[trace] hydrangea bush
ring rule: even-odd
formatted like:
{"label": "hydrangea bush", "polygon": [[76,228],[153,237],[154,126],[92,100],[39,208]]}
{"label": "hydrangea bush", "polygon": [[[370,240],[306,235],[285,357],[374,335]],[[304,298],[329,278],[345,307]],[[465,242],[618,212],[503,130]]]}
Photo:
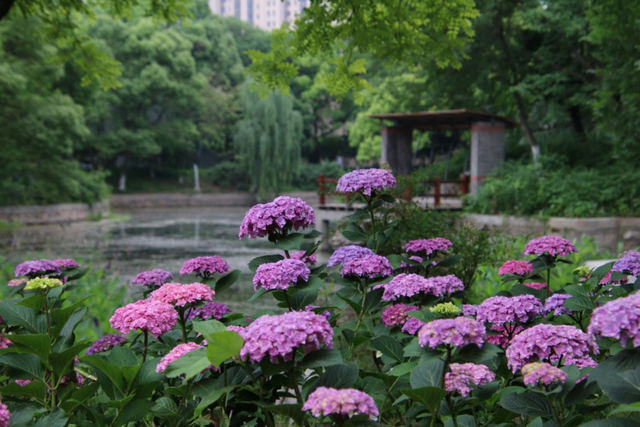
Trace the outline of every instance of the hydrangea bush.
{"label": "hydrangea bush", "polygon": [[267,238],[275,250],[249,262],[256,290],[251,299],[272,299],[274,309],[259,313],[232,313],[224,303],[240,273],[215,254],[186,260],[180,273],[198,281],[190,284],[172,283],[174,273],[162,270],[143,272],[133,282],[149,287],[142,299],[119,307],[111,316],[113,332],[93,342],[76,335],[76,327],[86,317],[90,299],[69,304],[66,293],[83,292],[72,284],[85,272],[73,259],[27,261],[17,266],[6,292],[11,296],[0,302],[0,425],[67,426],[357,426],[361,425],[473,427],[486,426],[638,427],[640,399],[640,301],[634,281],[626,275],[639,275],[637,252],[627,252],[618,260],[597,269],[577,268],[573,283],[551,283],[551,271],[576,249],[571,242],[554,236],[537,237],[526,246],[525,258],[494,266],[508,289],[479,301],[450,270],[459,260],[450,241],[441,239],[415,239],[404,243],[405,254],[385,252],[396,222],[375,213],[385,203],[398,203],[385,191],[396,183],[389,171],[368,169],[345,175],[337,187],[364,202],[364,208],[354,211],[343,233],[354,244],[335,251],[327,265],[313,266],[320,232],[304,230],[316,222],[312,208],[299,199],[284,197],[250,209],[242,224],[239,237]]}

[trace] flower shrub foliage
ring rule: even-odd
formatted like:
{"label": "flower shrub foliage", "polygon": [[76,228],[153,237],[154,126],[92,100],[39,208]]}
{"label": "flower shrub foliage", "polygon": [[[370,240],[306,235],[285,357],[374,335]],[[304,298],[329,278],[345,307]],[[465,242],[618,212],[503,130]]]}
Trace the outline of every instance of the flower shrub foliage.
{"label": "flower shrub foliage", "polygon": [[[92,342],[76,335],[76,328],[87,314],[86,298],[70,304],[67,294],[81,292],[73,283],[85,273],[77,264],[43,260],[20,263],[8,290],[10,297],[0,302],[0,425],[67,426],[303,426],[353,426],[360,425],[474,427],[495,425],[534,426],[638,426],[640,399],[640,305],[634,280],[623,280],[629,272],[636,274],[634,253],[626,253],[613,269],[613,262],[594,270],[579,267],[572,283],[551,283],[551,272],[575,247],[569,242],[547,236],[532,241],[523,260],[511,260],[502,267],[503,291],[482,301],[475,300],[464,279],[451,274],[460,260],[450,242],[436,239],[408,242],[405,255],[386,252],[398,220],[375,214],[385,204],[400,203],[384,191],[394,183],[385,172],[363,171],[342,187],[366,205],[353,213],[343,234],[355,244],[335,252],[328,266],[307,267],[302,260],[312,259],[321,233],[302,231],[314,222],[313,210],[298,199],[282,198],[250,210],[239,234],[270,239],[275,250],[248,263],[259,285],[250,300],[273,297],[276,309],[256,314],[232,313],[224,304],[225,296],[240,274],[215,255],[186,261],[183,274],[195,274],[200,282],[191,284],[169,283],[171,272],[144,274],[139,283],[159,289],[145,291],[146,298],[115,310],[110,324],[123,335],[111,334]],[[410,258],[411,253],[421,253],[428,258]]]}

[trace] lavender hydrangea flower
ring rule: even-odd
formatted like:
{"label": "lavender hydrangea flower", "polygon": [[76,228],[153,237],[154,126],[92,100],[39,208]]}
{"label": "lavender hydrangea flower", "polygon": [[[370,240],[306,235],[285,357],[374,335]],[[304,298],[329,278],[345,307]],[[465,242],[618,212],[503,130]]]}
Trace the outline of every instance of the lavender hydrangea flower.
{"label": "lavender hydrangea flower", "polygon": [[314,417],[319,418],[326,416],[346,417],[351,418],[355,415],[360,414],[368,415],[371,420],[376,420],[379,415],[378,409],[372,397],[365,393],[356,389],[338,389],[323,387],[317,387],[308,397],[302,408],[303,411],[310,411]]}
{"label": "lavender hydrangea flower", "polygon": [[628,341],[632,341],[634,347],[640,347],[640,293],[635,293],[626,297],[613,300],[606,303],[600,307],[594,309],[588,329],[589,338],[592,341],[600,337],[606,337],[618,339],[624,347]]}
{"label": "lavender hydrangea flower", "polygon": [[282,233],[283,230],[306,228],[315,223],[315,217],[314,212],[310,205],[298,198],[293,198],[286,196],[280,196],[272,202],[265,204],[259,204],[252,207],[246,214],[240,228],[239,237],[241,239],[245,236],[249,236],[250,238],[263,237],[276,232]]}
{"label": "lavender hydrangea flower", "polygon": [[150,294],[150,299],[163,302],[174,306],[183,307],[190,304],[202,301],[210,301],[215,297],[215,293],[208,285],[200,283],[185,284],[177,283],[166,283]]}
{"label": "lavender hydrangea flower", "polygon": [[510,297],[499,296],[491,297],[482,302],[478,308],[476,318],[480,322],[490,323],[494,325],[503,325],[508,323],[515,324],[525,323],[541,314],[543,306],[539,299],[532,295],[521,295]]}
{"label": "lavender hydrangea flower", "polygon": [[237,331],[245,341],[239,356],[244,360],[248,359],[253,362],[260,362],[264,357],[268,357],[272,363],[279,363],[281,358],[284,362],[292,360],[298,347],[302,347],[306,353],[319,349],[323,346],[328,349],[332,348],[334,331],[325,317],[311,312],[302,311],[298,312],[291,312],[275,316],[265,315],[260,317],[244,328],[238,328]]}
{"label": "lavender hydrangea flower", "polygon": [[127,342],[127,338],[123,335],[117,334],[108,334],[103,337],[93,342],[92,344],[86,352],[86,355],[90,355],[110,350],[115,346],[120,346]]}
{"label": "lavender hydrangea flower", "polygon": [[364,247],[356,245],[349,245],[337,249],[331,256],[328,261],[327,267],[333,267],[339,265],[343,265],[347,262],[356,259],[361,258],[368,255],[374,255],[374,253],[371,249]]}
{"label": "lavender hydrangea flower", "polygon": [[[171,350],[168,354],[163,357],[159,363],[156,368],[156,372],[159,373],[165,372],[168,366],[173,362],[177,360],[186,354],[192,351],[199,349],[204,348],[203,346],[192,342],[185,343],[179,344]],[[215,366],[211,365],[207,369],[215,368]]]}
{"label": "lavender hydrangea flower", "polygon": [[408,242],[405,246],[405,251],[410,252],[426,254],[428,258],[430,254],[431,255],[436,252],[448,253],[448,248],[452,246],[452,242],[447,239],[438,237],[438,238],[425,239],[413,240]]}
{"label": "lavender hydrangea flower", "polygon": [[514,337],[506,351],[508,366],[515,372],[527,363],[536,362],[561,363],[565,365],[575,365],[580,368],[597,366],[596,362],[590,357],[590,353],[598,354],[599,348],[590,342],[586,333],[573,326],[561,325],[539,324],[521,332]]}
{"label": "lavender hydrangea flower", "polygon": [[134,284],[138,284],[143,285],[149,287],[159,287],[168,282],[173,280],[173,275],[169,272],[164,270],[158,269],[142,272],[136,275],[132,282]]}
{"label": "lavender hydrangea flower", "polygon": [[206,278],[215,273],[225,274],[231,271],[226,261],[218,256],[208,256],[206,257],[197,257],[186,261],[180,271],[180,275],[185,275],[194,273],[198,276],[204,277]]}
{"label": "lavender hydrangea flower", "polygon": [[464,285],[462,281],[454,275],[448,275],[446,276],[437,276],[428,278],[427,280],[430,284],[433,290],[433,294],[436,296],[442,296],[454,293],[458,291],[464,290]]}
{"label": "lavender hydrangea flower", "polygon": [[187,320],[191,321],[196,318],[203,320],[210,320],[212,319],[217,320],[221,319],[226,314],[232,311],[224,304],[214,301],[205,303],[202,307],[193,308],[189,309],[187,313]]}
{"label": "lavender hydrangea flower", "polygon": [[458,347],[473,343],[481,348],[486,338],[486,331],[484,325],[471,318],[462,317],[451,319],[440,319],[429,322],[418,331],[419,345],[423,347],[427,345],[432,348],[442,344]]}
{"label": "lavender hydrangea flower", "polygon": [[0,427],[6,427],[10,425],[11,414],[7,406],[0,401]]}
{"label": "lavender hydrangea flower", "polygon": [[481,364],[467,363],[462,364],[452,363],[449,366],[452,371],[445,374],[445,390],[452,392],[457,392],[466,397],[471,391],[471,386],[472,384],[476,386],[484,385],[495,380],[495,374],[486,366]]}
{"label": "lavender hydrangea flower", "polygon": [[38,277],[51,276],[58,276],[62,273],[60,267],[52,261],[44,259],[39,259],[41,260],[26,261],[18,265],[15,270],[15,277],[26,276],[31,279]]}
{"label": "lavender hydrangea flower", "polygon": [[385,277],[393,274],[393,268],[387,258],[374,254],[372,255],[367,255],[361,258],[353,259],[344,263],[341,272],[342,277],[352,275],[362,277],[373,278],[378,276]]}
{"label": "lavender hydrangea flower", "polygon": [[309,281],[310,270],[302,261],[291,259],[284,259],[274,263],[266,263],[259,266],[253,279],[254,287],[256,291],[261,287],[267,290],[273,290],[275,289],[286,290],[295,285],[300,280]]}
{"label": "lavender hydrangea flower", "polygon": [[568,375],[560,369],[550,364],[537,362],[539,363],[532,363],[524,365],[521,370],[524,382],[525,385],[534,386],[539,384],[544,385],[561,384],[567,381]]}
{"label": "lavender hydrangea flower", "polygon": [[402,327],[401,331],[412,335],[416,335],[416,333],[427,323],[425,323],[421,321],[416,318],[409,316],[406,321]]}
{"label": "lavender hydrangea flower", "polygon": [[477,310],[478,312],[479,305],[465,304],[463,304],[462,314],[465,316],[470,316],[475,317],[477,314]]}
{"label": "lavender hydrangea flower", "polygon": [[425,278],[416,274],[406,274],[402,273],[394,277],[389,283],[377,285],[373,289],[384,288],[383,299],[387,301],[393,301],[403,297],[409,298],[420,294],[441,296],[465,289],[463,283],[454,275]]}
{"label": "lavender hydrangea flower", "polygon": [[568,256],[572,253],[577,251],[576,247],[568,240],[555,236],[541,236],[528,242],[523,253],[526,255],[538,255],[538,256],[546,254],[553,257],[562,256]]}
{"label": "lavender hydrangea flower", "polygon": [[409,317],[408,313],[413,311],[417,311],[418,307],[402,304],[397,304],[389,306],[385,309],[382,315],[382,320],[387,327],[394,326],[401,326],[405,324]]}
{"label": "lavender hydrangea flower", "polygon": [[173,306],[165,302],[152,299],[148,299],[135,302],[117,309],[111,318],[110,323],[113,328],[122,333],[126,334],[134,330],[149,332],[156,338],[172,329],[177,324],[178,315]]}
{"label": "lavender hydrangea flower", "polygon": [[631,250],[621,254],[620,258],[616,261],[612,269],[612,271],[628,274],[632,275],[637,277],[640,276],[640,252]]}
{"label": "lavender hydrangea flower", "polygon": [[564,307],[564,302],[568,299],[572,297],[572,295],[566,294],[555,294],[546,299],[543,310],[545,314],[553,313],[553,315],[558,316],[565,314],[571,314],[574,312]]}
{"label": "lavender hydrangea flower", "polygon": [[497,332],[497,334],[487,334],[487,342],[493,344],[498,345],[503,348],[507,348],[511,341],[512,337],[516,335],[524,329],[524,327],[517,325],[505,325],[494,325],[489,329],[492,331]]}
{"label": "lavender hydrangea flower", "polygon": [[299,260],[305,263],[306,264],[313,266],[317,263],[317,259],[315,254],[311,254],[311,255],[305,257],[304,254],[307,252],[303,251],[298,251],[300,252],[291,253],[290,256],[291,259]]}
{"label": "lavender hydrangea flower", "polygon": [[73,259],[58,259],[51,261],[54,263],[62,270],[71,270],[77,268],[79,268],[79,264]]}
{"label": "lavender hydrangea flower", "polygon": [[527,261],[523,261],[511,260],[507,261],[500,267],[498,272],[499,276],[509,275],[513,275],[524,276],[532,274],[533,270],[533,266]]}
{"label": "lavender hydrangea flower", "polygon": [[380,191],[388,188],[392,188],[396,187],[397,183],[395,179],[391,173],[383,169],[363,169],[353,171],[344,175],[340,178],[336,187],[337,191],[345,193],[360,192],[365,195],[371,196],[374,190]]}

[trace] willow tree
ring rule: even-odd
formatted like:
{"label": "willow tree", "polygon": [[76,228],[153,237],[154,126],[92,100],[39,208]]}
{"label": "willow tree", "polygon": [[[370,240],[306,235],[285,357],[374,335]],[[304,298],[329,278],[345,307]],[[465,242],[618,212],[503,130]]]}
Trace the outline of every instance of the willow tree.
{"label": "willow tree", "polygon": [[290,97],[274,91],[266,99],[261,99],[245,85],[242,91],[242,100],[244,108],[245,118],[237,124],[234,139],[237,154],[241,163],[249,176],[253,191],[257,192],[261,200],[280,192],[286,185],[290,183],[293,176],[297,172],[300,159],[300,143],[302,135],[302,118],[299,112],[293,110],[293,103]]}

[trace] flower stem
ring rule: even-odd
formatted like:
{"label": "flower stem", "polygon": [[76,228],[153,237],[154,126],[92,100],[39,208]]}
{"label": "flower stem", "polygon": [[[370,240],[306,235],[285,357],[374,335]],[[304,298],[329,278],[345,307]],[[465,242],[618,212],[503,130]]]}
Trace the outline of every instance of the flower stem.
{"label": "flower stem", "polygon": [[186,325],[185,316],[184,318],[185,311],[184,307],[182,307],[177,310],[178,312],[179,322],[181,327],[184,344],[188,342],[187,335]]}
{"label": "flower stem", "polygon": [[376,254],[378,250],[378,242],[376,233],[375,218],[374,211],[371,203],[371,199],[368,197],[363,195],[364,198],[367,204],[371,219],[372,231],[373,250]]}
{"label": "flower stem", "polygon": [[148,343],[148,331],[146,330],[144,330],[144,341],[143,358],[142,363],[146,362],[147,353]]}

